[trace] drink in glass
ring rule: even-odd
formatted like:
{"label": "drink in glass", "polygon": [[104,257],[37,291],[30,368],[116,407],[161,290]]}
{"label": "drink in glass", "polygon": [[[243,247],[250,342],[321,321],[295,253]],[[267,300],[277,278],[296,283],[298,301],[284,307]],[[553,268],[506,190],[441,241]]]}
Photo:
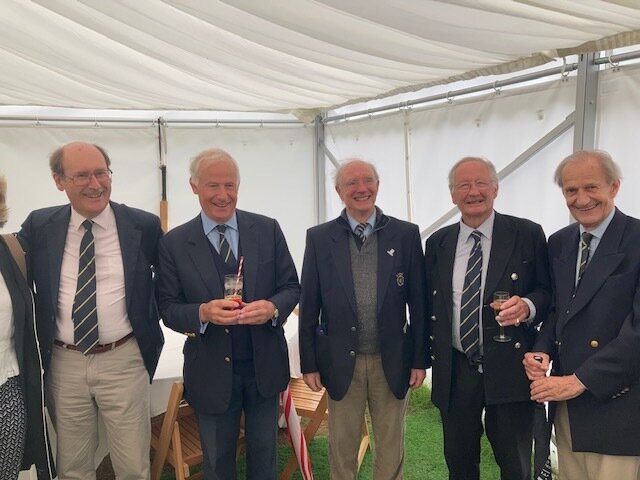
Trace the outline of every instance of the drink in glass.
{"label": "drink in glass", "polygon": [[224,278],[224,300],[231,300],[241,304],[242,300],[243,282],[243,276],[235,274],[227,274]]}
{"label": "drink in glass", "polygon": [[[509,292],[503,291],[495,291],[493,297],[493,301],[490,306],[494,309],[495,316],[497,317],[499,314],[501,305],[507,301],[510,297]],[[505,334],[503,326],[499,322],[499,334],[493,337],[494,340],[498,342],[507,342],[511,341],[511,337]]]}

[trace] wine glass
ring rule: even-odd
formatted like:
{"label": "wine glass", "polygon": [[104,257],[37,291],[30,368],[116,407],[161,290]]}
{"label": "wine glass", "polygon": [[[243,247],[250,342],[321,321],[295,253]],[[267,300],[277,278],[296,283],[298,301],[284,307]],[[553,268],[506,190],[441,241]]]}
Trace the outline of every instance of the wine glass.
{"label": "wine glass", "polygon": [[[503,291],[496,291],[493,295],[493,301],[490,306],[494,309],[494,312],[497,317],[500,312],[500,308],[502,304],[506,302],[510,297],[509,292]],[[499,334],[493,337],[494,341],[503,343],[511,341],[511,337],[505,334],[503,326],[499,322]]]}

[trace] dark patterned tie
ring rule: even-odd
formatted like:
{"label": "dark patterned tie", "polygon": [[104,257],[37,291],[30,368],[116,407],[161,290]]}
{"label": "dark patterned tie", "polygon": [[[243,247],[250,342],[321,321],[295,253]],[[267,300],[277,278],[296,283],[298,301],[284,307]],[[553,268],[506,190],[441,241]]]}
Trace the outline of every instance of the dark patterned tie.
{"label": "dark patterned tie", "polygon": [[463,350],[471,362],[477,362],[480,358],[479,333],[479,322],[480,296],[482,265],[481,233],[475,229],[471,234],[474,244],[470,253],[465,278],[461,301],[460,322],[460,337]]}
{"label": "dark patterned tie", "polygon": [[72,315],[74,326],[74,342],[80,351],[86,355],[91,348],[98,344],[99,337],[98,332],[98,323],[96,303],[96,278],[95,257],[94,238],[92,232],[93,221],[85,220],[82,224],[86,231],[81,241],[80,248],[77,287],[74,302]]}
{"label": "dark patterned tie", "polygon": [[590,252],[590,245],[593,235],[588,232],[583,232],[580,243],[580,263],[578,271],[578,276],[576,285],[578,285],[580,282],[587,266]]}
{"label": "dark patterned tie", "polygon": [[356,234],[363,243],[365,242],[367,238],[364,232],[368,224],[369,223],[365,222],[363,223],[359,223],[355,228],[355,232]]}
{"label": "dark patterned tie", "polygon": [[231,249],[230,245],[225,236],[225,233],[228,228],[226,224],[221,224],[216,227],[219,233],[219,252],[224,262],[230,267],[234,268],[237,264],[236,259]]}

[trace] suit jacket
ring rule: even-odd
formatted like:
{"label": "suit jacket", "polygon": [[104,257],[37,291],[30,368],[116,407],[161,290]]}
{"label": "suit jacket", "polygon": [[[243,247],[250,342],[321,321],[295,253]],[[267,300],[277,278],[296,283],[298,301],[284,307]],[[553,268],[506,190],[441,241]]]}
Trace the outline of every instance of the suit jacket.
{"label": "suit jacket", "polygon": [[[120,204],[112,202],[110,204],[115,216],[124,269],[127,313],[145,365],[151,379],[155,371],[164,341],[160,327],[154,281],[154,271],[157,260],[157,243],[162,234],[159,218],[147,212]],[[38,334],[45,372],[49,368],[56,326],[56,318],[61,268],[68,226],[72,209],[68,204],[33,211],[24,222],[18,236],[28,252],[29,268],[36,291],[36,314]]]}
{"label": "suit jacket", "polygon": [[547,352],[553,360],[552,375],[569,375],[575,373],[588,390],[567,403],[574,452],[584,451],[616,455],[640,456],[640,220],[624,215],[617,209],[587,267],[578,288],[574,291],[579,238],[579,225],[574,224],[564,228],[550,237],[549,246],[554,292],[554,307],[537,340],[533,350]]}
{"label": "suit jacket", "polygon": [[[303,373],[319,372],[323,383],[333,400],[341,400],[349,388],[353,374],[358,341],[357,332],[357,311],[349,245],[352,233],[346,217],[341,217],[309,229],[307,235],[303,267],[299,333],[301,366]],[[379,345],[385,376],[391,390],[397,398],[404,398],[408,389],[411,368],[424,369],[428,367],[428,334],[425,328],[425,285],[423,256],[419,231],[416,225],[380,214],[376,224],[378,239],[377,305],[377,322]],[[410,324],[407,320],[406,307],[410,311]]]}
{"label": "suit jacket", "polygon": [[[544,232],[540,226],[528,220],[496,213],[493,230],[492,242],[482,301],[483,365],[483,376],[486,404],[526,401],[530,399],[530,383],[526,376],[522,362],[525,353],[531,350],[535,336],[535,326],[544,318],[551,300],[547,250]],[[433,330],[432,353],[433,368],[432,375],[432,399],[435,405],[444,412],[448,412],[452,378],[452,317],[453,313],[452,284],[453,268],[459,232],[459,223],[439,229],[427,239],[425,250],[429,297],[427,302]],[[507,291],[512,295],[527,297],[536,306],[536,316],[533,322],[505,328],[505,333],[512,338],[512,342],[502,343],[492,341],[499,329],[493,310],[489,305],[492,301],[493,293],[499,290]]]}
{"label": "suit jacket", "polygon": [[[26,409],[26,435],[21,469],[27,470],[35,463],[39,480],[49,480],[55,477],[55,472],[47,435],[43,400],[44,396],[42,367],[37,345],[33,299],[26,282],[4,241],[0,238],[0,275],[4,278],[11,300],[14,325],[14,346],[19,368],[22,391]],[[12,422],[12,418],[4,421]]]}
{"label": "suit jacket", "polygon": [[[160,242],[160,303],[163,319],[169,328],[188,335],[184,347],[184,374],[185,394],[188,401],[197,411],[210,414],[220,414],[227,410],[232,390],[232,341],[229,328],[209,322],[204,335],[200,334],[199,306],[211,300],[224,298],[224,293],[207,238],[204,234],[200,214],[192,220],[171,230]],[[297,273],[283,234],[276,220],[257,214],[236,210],[241,248],[243,256],[244,298],[246,302],[263,299],[273,302],[279,310],[279,322],[275,326],[270,322],[250,327],[257,387],[260,394],[266,397],[275,395],[286,387],[290,379],[287,344],[284,335],[283,324],[298,302],[300,290]]]}

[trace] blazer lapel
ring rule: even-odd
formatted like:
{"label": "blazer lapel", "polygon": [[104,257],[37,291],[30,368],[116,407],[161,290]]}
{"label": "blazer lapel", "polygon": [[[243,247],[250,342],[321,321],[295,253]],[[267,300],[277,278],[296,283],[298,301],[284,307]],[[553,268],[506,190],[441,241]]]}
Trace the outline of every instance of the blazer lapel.
{"label": "blazer lapel", "polygon": [[354,314],[357,315],[357,310],[351,265],[351,261],[349,247],[349,230],[341,226],[338,221],[334,221],[332,232],[330,233],[333,244],[333,248],[331,248],[331,252],[336,270],[346,296]]}
{"label": "blazer lapel", "polygon": [[[389,283],[390,276],[393,274],[393,269],[395,262],[396,256],[387,253],[393,249],[398,251],[400,246],[394,244],[396,233],[390,228],[382,228],[377,232],[378,238],[378,257],[377,294],[377,313],[379,313],[383,305]],[[407,274],[409,272],[401,272]]]}
{"label": "blazer lapel", "polygon": [[512,225],[508,220],[498,213],[495,216],[492,237],[492,242],[489,265],[485,280],[483,299],[483,303],[487,304],[491,302],[493,294],[497,289],[498,284],[506,275],[505,270],[508,262],[511,257],[515,242],[515,232]]}
{"label": "blazer lapel", "polygon": [[[437,257],[437,263],[436,268],[438,272],[439,284],[435,286],[444,298],[446,317],[451,324],[452,320],[453,305],[452,290],[453,267],[455,260],[456,249],[459,232],[459,222],[449,227],[438,246],[440,251]],[[434,294],[432,292],[427,292],[428,297]]]}
{"label": "blazer lapel", "polygon": [[219,298],[223,298],[224,291],[210,250],[210,244],[208,239],[204,234],[200,214],[190,222],[190,231],[187,238],[187,254],[192,262],[195,269],[201,277],[204,285],[211,299]]}
{"label": "blazer lapel", "polygon": [[67,232],[69,224],[71,212],[70,206],[67,206],[45,226],[46,236],[47,255],[49,264],[49,283],[51,286],[51,300],[54,312],[57,311],[60,278],[62,261],[64,253]]}
{"label": "blazer lapel", "polygon": [[134,287],[138,256],[140,251],[142,234],[141,231],[131,218],[122,205],[111,202],[111,207],[115,216],[123,264],[125,284],[125,290],[127,309],[129,309]]}
{"label": "blazer lapel", "polygon": [[[594,254],[588,264],[581,281],[576,291],[570,312],[566,320],[567,322],[572,318],[591,300],[598,290],[607,279],[618,267],[624,258],[624,254],[619,252],[619,247],[624,229],[625,217],[622,213],[617,212],[607,228]],[[575,275],[577,258],[578,238],[576,235],[574,245],[576,253],[574,257],[572,282],[575,282]]]}
{"label": "blazer lapel", "polygon": [[259,257],[259,252],[258,248],[259,242],[259,233],[255,231],[255,223],[241,211],[236,210],[242,255],[244,257],[243,264],[243,284],[245,299],[249,302],[254,300],[256,288]]}

